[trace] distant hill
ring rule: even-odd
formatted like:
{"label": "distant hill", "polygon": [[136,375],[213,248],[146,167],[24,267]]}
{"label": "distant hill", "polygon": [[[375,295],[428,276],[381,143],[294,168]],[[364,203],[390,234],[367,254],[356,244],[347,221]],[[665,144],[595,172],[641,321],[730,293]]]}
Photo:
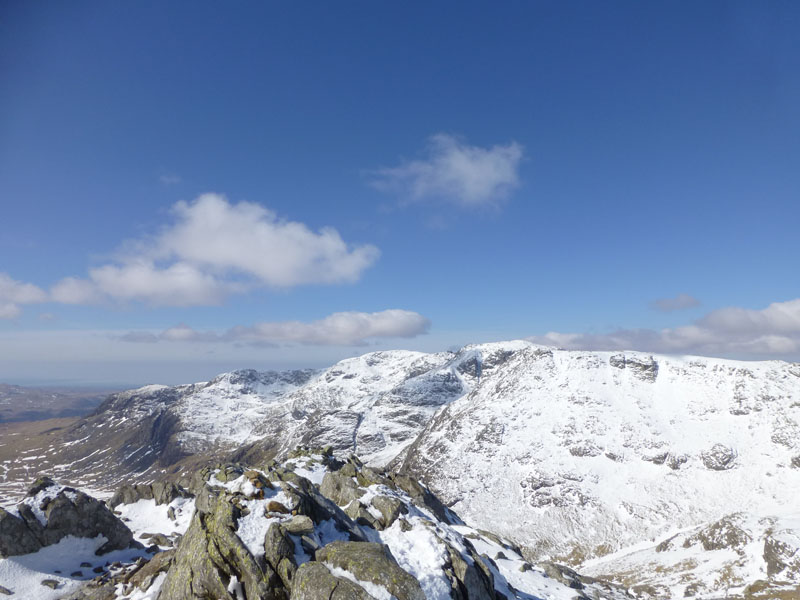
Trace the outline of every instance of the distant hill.
{"label": "distant hill", "polygon": [[54,387],[34,387],[11,385],[0,382],[0,423],[43,420],[53,418],[83,416],[93,411],[110,394],[119,390],[115,389],[86,388],[62,386]]}

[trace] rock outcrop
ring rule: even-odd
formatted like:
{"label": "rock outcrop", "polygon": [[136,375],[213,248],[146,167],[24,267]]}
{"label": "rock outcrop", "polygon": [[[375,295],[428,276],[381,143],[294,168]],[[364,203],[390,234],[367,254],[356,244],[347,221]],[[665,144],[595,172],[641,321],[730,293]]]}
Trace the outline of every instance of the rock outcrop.
{"label": "rock outcrop", "polygon": [[136,545],[131,530],[107,508],[104,503],[78,490],[60,485],[47,477],[42,477],[33,484],[26,497],[16,508],[14,512],[0,509],[0,558],[34,552],[45,546],[56,544],[65,537],[92,538],[102,536],[107,540],[97,551],[98,555]]}
{"label": "rock outcrop", "polygon": [[[149,563],[141,562],[98,578],[70,596],[71,600],[112,600],[121,592],[159,600],[255,599],[266,600],[370,600],[392,598],[399,600],[451,599],[456,600],[522,600],[534,597],[542,583],[570,591],[571,597],[622,600],[629,597],[620,589],[600,582],[577,589],[548,577],[547,572],[524,561],[517,548],[490,534],[469,528],[438,502],[428,489],[413,480],[366,467],[354,456],[344,462],[333,457],[329,450],[302,449],[291,453],[288,460],[255,468],[242,465],[222,464],[206,467],[194,477],[195,513],[187,530],[174,549],[156,554]],[[353,518],[349,513],[355,504],[365,519]]]}

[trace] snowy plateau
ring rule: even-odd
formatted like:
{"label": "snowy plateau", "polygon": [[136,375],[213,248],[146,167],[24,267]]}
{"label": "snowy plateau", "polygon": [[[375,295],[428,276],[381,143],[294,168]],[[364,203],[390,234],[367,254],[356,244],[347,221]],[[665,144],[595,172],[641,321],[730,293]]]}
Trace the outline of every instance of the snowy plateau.
{"label": "snowy plateau", "polygon": [[[210,460],[260,466],[273,459],[284,460],[295,447],[329,447],[337,460],[356,454],[367,467],[423,482],[464,524],[447,523],[448,531],[437,535],[460,540],[459,526],[492,533],[472,545],[507,543],[507,550],[485,547],[497,570],[501,562],[498,552],[519,561],[567,565],[585,577],[616,583],[632,598],[800,598],[800,365],[778,361],[754,362],[635,353],[566,351],[518,341],[467,346],[456,352],[429,354],[406,351],[377,352],[339,362],[328,369],[279,372],[235,371],[206,382],[173,387],[153,386],[111,395],[93,414],[51,434],[38,447],[21,450],[18,460],[0,463],[0,490],[8,507],[21,499],[35,472],[79,488],[109,494],[124,482],[151,483],[165,478],[182,484]],[[539,587],[519,598],[562,598]],[[511,570],[500,579],[511,583]]]}

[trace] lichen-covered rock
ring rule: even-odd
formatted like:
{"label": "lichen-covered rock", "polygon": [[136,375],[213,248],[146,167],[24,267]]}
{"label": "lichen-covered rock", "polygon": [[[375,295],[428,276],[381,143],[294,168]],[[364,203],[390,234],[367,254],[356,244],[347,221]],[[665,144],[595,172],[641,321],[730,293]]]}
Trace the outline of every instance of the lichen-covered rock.
{"label": "lichen-covered rock", "polygon": [[288,559],[293,562],[294,544],[282,526],[277,521],[270,524],[265,536],[264,547],[265,553],[264,558],[273,568],[277,570],[280,564],[284,559]]}
{"label": "lichen-covered rock", "polygon": [[175,600],[236,599],[229,582],[235,577],[243,588],[246,597],[264,600],[283,600],[282,583],[276,572],[264,560],[258,561],[248,550],[236,533],[236,523],[242,513],[227,494],[219,494],[207,489],[205,501],[196,503],[209,508],[205,511],[197,510],[187,531],[183,537],[175,555],[174,564],[168,573],[161,590],[161,597]]}
{"label": "lichen-covered rock", "polygon": [[426,600],[419,582],[399,566],[387,547],[383,544],[363,542],[333,542],[316,552],[316,561],[351,572],[356,579],[384,587],[399,600]]}
{"label": "lichen-covered rock", "polygon": [[295,535],[308,535],[314,531],[314,523],[311,518],[305,515],[297,515],[282,525],[287,533]]}
{"label": "lichen-covered rock", "polygon": [[326,472],[319,489],[321,494],[333,501],[339,506],[345,506],[354,500],[358,500],[365,493],[352,478],[341,474],[340,472]]}
{"label": "lichen-covered rock", "polygon": [[[117,563],[70,596],[69,600],[113,600],[118,597],[151,597],[160,600],[318,600],[372,600],[390,596],[398,600],[422,600],[426,598],[419,576],[435,597],[457,600],[519,600],[535,596],[532,589],[517,593],[509,583],[517,580],[522,565],[530,566],[512,545],[492,534],[465,527],[453,527],[431,515],[436,502],[432,494],[413,480],[393,477],[374,471],[361,476],[366,467],[352,456],[345,465],[323,458],[327,474],[339,474],[338,482],[348,479],[353,483],[337,487],[355,490],[368,506],[353,498],[346,512],[319,491],[320,486],[294,472],[319,474],[319,454],[270,465],[263,471],[237,465],[219,465],[203,470],[204,481],[195,498],[195,513],[185,534],[175,539],[175,548],[162,553],[154,544],[152,558],[140,557],[132,564]],[[572,595],[606,600],[628,598],[624,595],[606,595],[598,588]],[[165,541],[164,535],[156,530],[147,540]],[[349,464],[357,475],[349,476],[340,473]],[[289,512],[269,510],[278,502]],[[479,555],[477,548],[493,548],[487,555]],[[458,518],[441,506],[450,521]],[[356,485],[356,479],[369,484],[368,488]],[[27,504],[29,519],[37,519]],[[217,475],[225,472],[225,484]]]}
{"label": "lichen-covered rock", "polygon": [[292,587],[291,600],[374,600],[374,598],[361,587],[355,583],[344,578],[334,576],[326,566],[317,562],[310,562],[304,564],[297,570]]}
{"label": "lichen-covered rock", "polygon": [[454,598],[461,600],[495,600],[495,595],[492,574],[484,568],[477,566],[482,563],[481,559],[471,555],[471,562],[467,561],[456,549],[448,545],[447,548],[450,560],[450,566],[447,572],[454,590]]}
{"label": "lichen-covered rock", "polygon": [[358,500],[353,500],[344,510],[345,514],[359,525],[363,525],[379,529],[383,528],[381,524],[371,513],[367,511],[363,504]]}
{"label": "lichen-covered rock", "polygon": [[370,504],[382,514],[381,522],[382,528],[387,528],[391,526],[398,517],[404,514],[407,514],[408,510],[403,502],[399,499],[395,497],[382,495],[377,495],[372,500]]}

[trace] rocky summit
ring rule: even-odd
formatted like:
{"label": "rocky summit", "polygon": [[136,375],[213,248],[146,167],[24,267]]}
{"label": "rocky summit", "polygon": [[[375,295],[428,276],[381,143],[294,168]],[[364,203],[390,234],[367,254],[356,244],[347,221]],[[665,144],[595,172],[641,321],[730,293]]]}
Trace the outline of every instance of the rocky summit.
{"label": "rocky summit", "polygon": [[[368,467],[354,456],[345,461],[336,459],[329,450],[297,449],[284,461],[253,467],[240,464],[213,464],[183,478],[187,488],[174,482],[124,487],[109,501],[114,513],[102,502],[90,500],[104,511],[104,526],[90,530],[70,529],[72,548],[53,537],[42,540],[39,546],[13,548],[12,555],[24,555],[25,574],[7,557],[0,565],[0,580],[9,594],[31,598],[68,598],[72,600],[207,600],[211,599],[316,600],[323,598],[371,600],[528,600],[536,598],[624,600],[633,597],[619,587],[551,563],[535,565],[524,559],[519,548],[509,542],[468,526],[416,480]],[[80,494],[44,480],[32,489],[34,501],[24,506],[51,506],[61,494]],[[74,541],[95,535],[114,537],[93,553],[82,553]],[[127,557],[96,567],[98,555],[120,546],[131,548]],[[44,557],[47,541],[62,544],[59,561],[49,562]],[[64,574],[79,562],[94,575],[90,578],[81,571]],[[158,540],[145,550],[132,538]]]}

